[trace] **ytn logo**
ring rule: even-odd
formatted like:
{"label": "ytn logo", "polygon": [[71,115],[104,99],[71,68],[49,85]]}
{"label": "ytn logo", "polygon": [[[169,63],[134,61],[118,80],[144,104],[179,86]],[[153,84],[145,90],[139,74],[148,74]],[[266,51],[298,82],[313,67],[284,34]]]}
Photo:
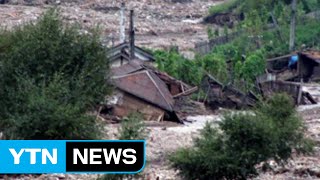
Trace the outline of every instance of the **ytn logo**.
{"label": "ytn logo", "polygon": [[30,164],[36,164],[37,162],[37,154],[41,154],[41,163],[43,164],[47,164],[47,158],[51,163],[52,164],[57,164],[58,158],[57,150],[56,148],[52,149],[52,153],[50,153],[48,149],[32,148],[24,148],[20,149],[17,153],[16,149],[12,148],[9,148],[9,150],[12,155],[14,159],[14,164],[20,164],[20,159],[23,154],[25,155],[23,156],[30,156]]}
{"label": "ytn logo", "polygon": [[0,140],[0,174],[12,174],[55,173],[76,173],[80,172],[89,173],[138,173],[144,168],[146,156],[145,153],[145,141],[141,140],[88,140],[85,141],[71,140]]}

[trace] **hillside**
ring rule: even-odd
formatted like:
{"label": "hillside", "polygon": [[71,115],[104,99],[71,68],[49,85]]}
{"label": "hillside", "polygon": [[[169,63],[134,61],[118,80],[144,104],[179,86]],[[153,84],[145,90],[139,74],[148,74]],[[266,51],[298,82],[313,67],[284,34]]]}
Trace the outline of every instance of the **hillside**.
{"label": "hillside", "polygon": [[[207,35],[206,26],[200,23],[202,19],[208,12],[208,8],[213,5],[222,2],[217,0],[185,1],[179,2],[166,0],[135,0],[126,2],[127,11],[126,18],[127,29],[129,26],[129,10],[133,9],[135,13],[136,43],[138,45],[150,48],[158,48],[165,49],[171,46],[179,46],[181,51],[192,55],[192,48],[194,48],[194,43],[200,41],[207,40]],[[49,7],[57,6],[61,9],[62,15],[65,21],[71,23],[80,23],[84,28],[100,26],[104,34],[104,38],[107,43],[111,44],[112,36],[116,44],[119,38],[119,9],[121,1],[109,0],[75,0],[71,1],[63,0],[59,1],[31,0],[27,1],[21,0],[9,0],[8,4],[0,5],[0,21],[1,27],[5,27],[9,28],[25,22],[34,21]]]}

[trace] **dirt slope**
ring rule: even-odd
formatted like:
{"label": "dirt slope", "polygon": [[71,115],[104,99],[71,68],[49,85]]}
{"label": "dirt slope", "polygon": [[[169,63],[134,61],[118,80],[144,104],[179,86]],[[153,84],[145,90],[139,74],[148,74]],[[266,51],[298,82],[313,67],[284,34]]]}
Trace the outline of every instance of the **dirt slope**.
{"label": "dirt slope", "polygon": [[[185,3],[175,3],[177,0],[126,0],[127,16],[129,18],[129,9],[135,10],[135,25],[137,37],[136,44],[150,48],[167,48],[173,45],[179,46],[180,50],[186,54],[190,54],[195,42],[206,40],[207,38],[206,26],[200,23],[202,19],[207,13],[209,7],[223,1],[215,0],[179,0]],[[6,27],[10,28],[14,26],[25,22],[34,21],[47,9],[54,6],[58,6],[61,10],[63,17],[66,22],[79,23],[85,28],[92,27],[99,25],[102,29],[104,33],[104,40],[111,45],[112,39],[117,43],[118,39],[119,25],[119,14],[120,0],[9,0],[9,4],[0,5],[0,23],[1,27]],[[128,19],[126,21],[128,27]]]}

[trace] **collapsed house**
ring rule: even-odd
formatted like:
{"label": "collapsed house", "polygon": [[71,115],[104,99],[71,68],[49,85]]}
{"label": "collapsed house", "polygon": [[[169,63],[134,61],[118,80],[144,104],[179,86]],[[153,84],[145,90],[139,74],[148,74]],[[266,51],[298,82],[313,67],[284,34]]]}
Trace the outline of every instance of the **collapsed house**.
{"label": "collapsed house", "polygon": [[151,67],[144,64],[143,61],[131,60],[126,64],[112,69],[112,82],[116,88],[114,95],[109,102],[109,106],[111,107],[111,114],[120,117],[124,117],[133,112],[138,112],[143,114],[145,120],[159,121],[168,120],[178,122],[183,122],[178,116],[175,110],[175,98],[188,95],[198,90],[197,87],[192,87],[162,72],[160,72]]}
{"label": "collapsed house", "polygon": [[320,80],[320,52],[316,51],[306,51],[302,52],[299,52],[267,60],[267,73],[257,78],[257,85],[259,90],[263,97],[269,97],[275,93],[286,93],[292,97],[296,105],[317,104],[317,100],[308,91],[304,89],[304,83],[307,82]]}
{"label": "collapsed house", "polygon": [[207,73],[206,74],[203,79],[201,85],[202,90],[206,93],[206,102],[211,108],[215,109],[219,107],[231,108],[235,108],[237,109],[245,107],[249,107],[254,106],[254,105],[258,99],[257,98],[251,91],[247,94],[237,89],[231,85],[224,85],[213,77],[213,76]]}
{"label": "collapsed house", "polygon": [[[302,52],[294,53],[287,55],[270,59],[267,60],[267,73],[273,75],[275,79],[274,80],[290,81],[294,81],[296,82],[301,80],[302,78],[303,82],[306,82],[320,80],[320,52],[311,50],[312,51],[306,51]],[[296,56],[297,58],[296,62],[291,63],[291,58],[293,57]]]}
{"label": "collapsed house", "polygon": [[318,51],[309,51],[307,52],[301,52],[297,54],[299,54],[298,69],[298,74],[303,78],[304,82],[312,81],[316,81],[320,80],[320,52]]}
{"label": "collapsed house", "polygon": [[[158,121],[169,120],[177,122],[182,122],[181,118],[177,115],[175,108],[175,98],[189,95],[197,90],[197,87],[192,87],[164,73],[157,70],[151,66],[155,60],[152,54],[141,48],[135,45],[135,33],[133,17],[133,10],[130,10],[129,42],[125,42],[125,30],[122,18],[120,25],[121,29],[120,44],[109,49],[107,54],[111,68],[112,77],[111,82],[115,87],[114,95],[109,98],[107,110],[112,115],[121,118],[127,116],[131,113],[138,112],[143,115],[145,120],[152,121]],[[121,13],[123,17],[124,11],[124,4],[122,4]]]}
{"label": "collapsed house", "polygon": [[303,91],[303,85],[299,83],[286,81],[264,81],[266,82],[261,82],[258,84],[260,91],[261,95],[265,98],[269,98],[270,97],[275,93],[286,93],[290,96],[291,96],[294,101],[295,105],[300,105],[317,104],[317,100],[307,91]]}
{"label": "collapsed house", "polygon": [[[314,91],[305,84],[307,82],[320,80],[320,52],[316,51],[305,51],[303,52],[297,52],[283,56],[267,60],[267,66],[266,73],[256,78],[255,92],[264,98],[268,98],[275,93],[286,93],[293,98],[295,104],[298,105],[317,104],[319,99],[320,93],[314,93]],[[217,80],[212,75],[207,74],[203,79],[201,87],[206,94],[206,101],[209,106],[215,108],[220,107],[233,108],[237,108],[254,106],[258,99],[253,92],[245,93],[236,88],[231,85],[224,85]]]}

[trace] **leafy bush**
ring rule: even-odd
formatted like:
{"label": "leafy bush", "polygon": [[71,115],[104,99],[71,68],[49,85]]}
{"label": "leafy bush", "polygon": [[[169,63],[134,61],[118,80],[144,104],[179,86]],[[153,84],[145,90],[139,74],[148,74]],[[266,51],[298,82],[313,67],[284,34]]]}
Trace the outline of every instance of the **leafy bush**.
{"label": "leafy bush", "polygon": [[274,159],[281,164],[285,163],[287,159],[291,157],[291,154],[294,149],[301,153],[312,152],[312,141],[303,137],[303,127],[302,120],[296,114],[293,104],[288,96],[283,94],[279,94],[274,96],[265,103],[263,103],[252,113],[237,113],[225,115],[223,120],[219,124],[220,129],[214,128],[209,122],[202,131],[200,137],[195,140],[195,144],[193,148],[181,149],[175,153],[170,158],[174,167],[180,170],[182,176],[186,179],[245,179],[249,177],[257,175],[256,165],[266,161],[270,159]]}
{"label": "leafy bush", "polygon": [[264,73],[264,71],[266,67],[266,62],[262,51],[258,50],[247,57],[243,64],[241,71],[242,75],[244,79],[252,84],[254,84],[256,77]]}
{"label": "leafy bush", "polygon": [[4,131],[5,137],[13,139],[91,139],[96,138],[99,133],[94,119],[85,113],[94,108],[96,104],[101,102],[110,91],[110,87],[106,85],[108,66],[104,48],[99,41],[99,35],[97,31],[92,31],[89,35],[80,34],[79,29],[74,26],[64,26],[61,21],[57,10],[51,9],[35,24],[28,24],[18,27],[12,31],[4,31],[0,33],[0,117],[0,131]]}
{"label": "leafy bush", "polygon": [[135,140],[144,139],[146,134],[145,124],[144,123],[142,114],[136,113],[132,113],[127,117],[122,120],[120,129],[119,130],[119,139],[126,140]]}
{"label": "leafy bush", "polygon": [[176,51],[174,50],[170,50],[167,52],[158,50],[154,52],[157,64],[157,68],[162,71],[166,72],[170,75],[189,84],[196,85],[200,84],[202,77],[203,76],[202,71],[195,63],[196,62],[185,58]]}
{"label": "leafy bush", "polygon": [[219,80],[224,83],[226,83],[228,79],[227,65],[226,60],[223,55],[211,53],[197,59],[197,63],[199,67],[207,72],[212,75]]}

